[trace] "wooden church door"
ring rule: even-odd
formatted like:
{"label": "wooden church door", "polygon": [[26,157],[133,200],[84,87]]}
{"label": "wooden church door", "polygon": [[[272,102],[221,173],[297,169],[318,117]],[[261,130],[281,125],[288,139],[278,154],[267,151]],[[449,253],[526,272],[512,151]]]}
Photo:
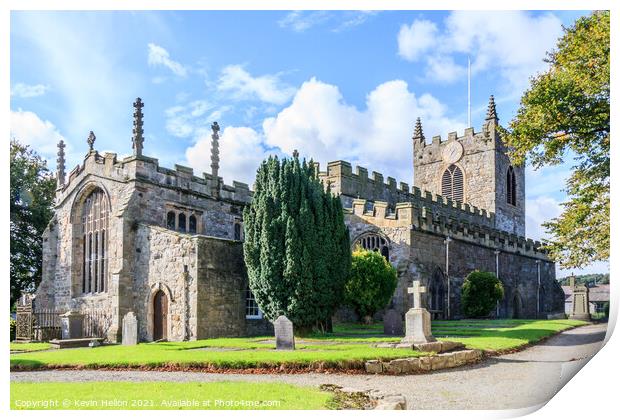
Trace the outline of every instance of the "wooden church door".
{"label": "wooden church door", "polygon": [[154,341],[167,339],[167,325],[168,305],[168,301],[166,296],[164,292],[160,290],[155,294],[153,305],[154,305],[153,318],[153,339]]}

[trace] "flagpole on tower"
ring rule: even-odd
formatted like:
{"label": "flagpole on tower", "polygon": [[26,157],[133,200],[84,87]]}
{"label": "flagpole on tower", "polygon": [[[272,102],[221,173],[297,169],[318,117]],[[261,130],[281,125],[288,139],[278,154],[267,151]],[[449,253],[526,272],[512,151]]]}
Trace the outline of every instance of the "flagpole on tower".
{"label": "flagpole on tower", "polygon": [[468,119],[468,123],[467,127],[471,127],[471,67],[470,58],[468,55],[468,102],[467,111]]}

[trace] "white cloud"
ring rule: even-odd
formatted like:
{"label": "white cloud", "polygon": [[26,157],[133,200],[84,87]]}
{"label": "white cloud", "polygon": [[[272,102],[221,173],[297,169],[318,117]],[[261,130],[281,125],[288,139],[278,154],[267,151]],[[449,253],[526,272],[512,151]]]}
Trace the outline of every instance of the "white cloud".
{"label": "white cloud", "polygon": [[[415,118],[421,116],[426,134],[432,135],[454,130],[462,130],[464,126],[446,116],[446,107],[430,94],[417,95],[409,91],[407,83],[401,80],[388,81],[378,86],[367,95],[365,109],[360,109],[346,102],[337,86],[318,81],[314,78],[302,84],[290,105],[281,110],[275,117],[266,118],[263,122],[261,131],[248,127],[225,127],[221,140],[221,171],[227,183],[233,179],[251,183],[260,162],[270,153],[291,155],[296,148],[303,157],[320,162],[324,169],[327,162],[339,159],[348,160],[354,165],[361,165],[372,171],[382,172],[385,177],[392,176],[399,181],[411,183],[412,175],[411,152],[411,136]],[[210,172],[210,153],[211,133],[206,123],[198,124],[189,119],[184,122],[189,126],[186,135],[195,137],[194,145],[186,150],[186,158],[191,167]],[[188,114],[187,109],[181,106],[168,109],[169,116],[177,117],[182,113]]]}
{"label": "white cloud", "polygon": [[[113,15],[80,14],[79,19],[72,14],[51,13],[18,13],[12,16],[12,30],[25,48],[32,50],[37,62],[45,63],[37,68],[41,78],[52,86],[55,94],[54,103],[55,109],[50,109],[51,114],[64,135],[74,139],[80,139],[80,145],[73,156],[67,155],[67,167],[71,167],[80,162],[87,148],[85,140],[90,130],[96,131],[98,149],[116,149],[120,154],[118,138],[131,138],[131,128],[109,122],[131,120],[131,103],[143,90],[144,79],[128,69],[124,52],[114,43],[107,28],[115,27]],[[130,151],[131,142],[126,140],[121,146]],[[88,33],[88,40],[76,35],[76,33]],[[94,26],[102,30],[93,31]]]}
{"label": "white cloud", "polygon": [[466,68],[455,63],[453,57],[449,56],[440,56],[431,56],[427,58],[426,77],[437,81],[449,83],[465,76],[466,72]]}
{"label": "white cloud", "polygon": [[11,110],[10,115],[10,132],[11,138],[15,138],[18,142],[29,146],[43,157],[47,159],[49,163],[55,162],[54,156],[57,154],[57,144],[61,139],[65,139],[59,132],[55,125],[47,120],[42,120],[36,113],[19,109],[16,111]]}
{"label": "white cloud", "polygon": [[23,83],[16,83],[11,89],[10,96],[16,96],[22,98],[28,98],[40,96],[45,94],[49,90],[49,86],[41,84],[32,85],[28,85]]}
{"label": "white cloud", "polygon": [[[204,123],[202,118],[206,112],[213,109],[213,105],[204,100],[194,100],[185,105],[176,105],[165,110],[166,122],[166,130],[173,136],[181,138],[193,136],[197,127]],[[211,115],[206,121],[212,119]],[[221,112],[218,114],[221,116]]]}
{"label": "white cloud", "polygon": [[562,208],[559,201],[549,196],[540,196],[533,199],[526,199],[526,237],[536,240],[549,239],[550,235],[546,231],[542,224],[560,215],[562,211]]}
{"label": "white cloud", "polygon": [[383,83],[366,96],[366,109],[360,110],[346,103],[337,86],[324,83],[313,78],[303,84],[296,94],[290,106],[284,109],[275,117],[266,119],[263,124],[266,144],[290,154],[296,148],[300,154],[323,164],[332,160],[343,159],[383,173],[385,177],[392,176],[401,181],[411,183],[412,174],[411,155],[411,135],[416,117],[421,116],[426,133],[439,133],[443,131],[462,129],[462,125],[446,117],[444,106],[435,98],[428,94],[417,96],[408,90],[407,82],[396,80]]}
{"label": "white cloud", "polygon": [[295,93],[295,89],[288,85],[282,83],[277,75],[266,75],[255,77],[250,74],[241,65],[229,65],[224,68],[221,73],[218,84],[218,89],[221,91],[231,92],[235,99],[255,99],[272,104],[281,105],[288,101]]}
{"label": "white cloud", "polygon": [[153,43],[148,43],[148,64],[152,66],[156,66],[160,65],[166,67],[170,70],[176,75],[182,77],[187,76],[187,69],[181,64],[171,59],[169,54],[167,50],[162,47],[157,45]]}
{"label": "white cloud", "polygon": [[[233,180],[247,183],[253,186],[256,170],[260,163],[268,154],[261,141],[261,136],[254,129],[247,127],[226,127],[222,132],[220,140],[220,169],[219,173],[227,184],[232,184]],[[198,171],[211,173],[211,131],[204,130],[202,134],[197,137],[195,144],[186,150],[186,158],[189,165]]]}
{"label": "white cloud", "polygon": [[361,25],[379,13],[379,11],[360,10],[362,11],[347,11],[343,12],[343,21],[336,27],[331,31],[336,32],[341,32]]}
{"label": "white cloud", "polygon": [[409,61],[416,61],[432,47],[437,43],[437,34],[438,30],[436,24],[428,20],[421,20],[416,20],[410,25],[402,25],[397,37],[398,47],[398,54],[405,59]]}
{"label": "white cloud", "polygon": [[[437,63],[451,64],[445,60],[453,59],[459,55],[470,55],[472,59],[472,70],[473,74],[494,69],[507,81],[507,90],[522,89],[526,86],[530,76],[545,69],[547,65],[543,61],[546,52],[553,49],[562,33],[561,20],[551,13],[537,15],[524,11],[495,11],[491,12],[471,11],[454,11],[444,20],[441,30],[435,31],[431,22],[417,19],[410,26],[404,25],[399,32],[398,39],[399,55],[409,61],[420,60],[423,53],[428,53],[425,58],[428,77],[444,82],[450,79],[445,77],[445,72],[435,72],[438,68]],[[464,61],[463,57],[457,59]]]}
{"label": "white cloud", "polygon": [[303,32],[313,27],[329,23],[333,25],[332,32],[340,32],[348,30],[363,24],[371,18],[379,13],[379,11],[362,10],[358,11],[298,11],[291,11],[278,22],[279,26],[286,29],[290,29],[296,32]]}
{"label": "white cloud", "polygon": [[298,11],[293,11],[289,13],[282,19],[278,23],[281,28],[289,28],[296,32],[302,32],[312,27],[325,22],[331,18],[327,11],[314,11],[310,12]]}

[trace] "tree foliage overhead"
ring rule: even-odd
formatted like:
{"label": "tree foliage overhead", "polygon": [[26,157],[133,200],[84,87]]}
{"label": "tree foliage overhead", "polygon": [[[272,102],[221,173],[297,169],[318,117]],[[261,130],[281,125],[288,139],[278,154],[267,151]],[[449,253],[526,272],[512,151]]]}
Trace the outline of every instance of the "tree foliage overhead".
{"label": "tree foliage overhead", "polygon": [[596,261],[609,259],[610,155],[610,16],[608,11],[595,13],[577,20],[573,26],[565,29],[556,49],[548,54],[549,70],[531,79],[531,87],[523,95],[517,115],[504,132],[504,140],[513,150],[511,157],[518,164],[523,164],[528,158],[535,168],[562,163],[568,152],[574,155],[577,163],[566,185],[566,191],[569,197],[560,216],[544,225],[553,237],[548,247],[552,256],[564,267],[580,267]]}
{"label": "tree foliage overhead", "polygon": [[244,256],[248,272],[249,284],[259,306],[268,319],[274,320],[281,315],[287,316],[298,328],[307,329],[317,326],[323,329],[343,297],[344,283],[348,277],[351,264],[351,255],[348,229],[345,225],[341,201],[324,187],[317,177],[312,163],[301,162],[295,157],[281,161],[276,157],[270,157],[263,162],[257,172],[253,200],[244,210]]}
{"label": "tree foliage overhead", "polygon": [[397,284],[397,273],[395,269],[382,255],[377,252],[361,249],[356,249],[352,255],[351,274],[345,285],[345,302],[353,308],[359,317],[367,322],[377,311],[386,307],[393,295]]}
{"label": "tree foliage overhead", "polygon": [[45,160],[27,146],[19,144],[16,140],[11,140],[10,145],[10,292],[11,306],[18,299],[22,292],[33,292],[41,281],[42,263],[42,234],[52,216],[52,207],[55,191],[55,181],[47,168]]}
{"label": "tree foliage overhead", "polygon": [[466,277],[461,289],[461,300],[462,310],[465,315],[472,318],[483,317],[489,316],[492,310],[496,307],[497,301],[503,299],[504,293],[502,284],[498,278],[492,273],[475,270]]}

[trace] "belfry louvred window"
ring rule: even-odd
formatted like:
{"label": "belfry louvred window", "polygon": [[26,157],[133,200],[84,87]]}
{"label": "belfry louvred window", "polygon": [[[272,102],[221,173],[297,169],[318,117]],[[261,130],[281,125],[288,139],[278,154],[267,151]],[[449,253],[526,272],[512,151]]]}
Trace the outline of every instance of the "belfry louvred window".
{"label": "belfry louvred window", "polygon": [[512,166],[509,166],[507,173],[506,181],[507,199],[507,203],[516,206],[517,201],[516,198],[516,178],[514,170]]}
{"label": "belfry louvred window", "polygon": [[107,198],[101,189],[96,189],[85,199],[82,211],[82,238],[83,242],[82,247],[83,254],[82,269],[82,293],[94,293],[106,291],[107,285],[107,236],[109,217],[109,211]]}
{"label": "belfry louvred window", "polygon": [[454,165],[450,165],[444,172],[442,178],[442,196],[449,198],[455,201],[463,202],[464,191],[463,184],[463,175],[462,171],[458,166]]}

